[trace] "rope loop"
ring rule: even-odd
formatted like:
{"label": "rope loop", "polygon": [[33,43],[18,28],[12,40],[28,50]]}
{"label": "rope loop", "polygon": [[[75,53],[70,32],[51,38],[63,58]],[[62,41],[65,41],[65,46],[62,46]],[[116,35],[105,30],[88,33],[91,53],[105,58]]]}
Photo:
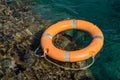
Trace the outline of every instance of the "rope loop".
{"label": "rope loop", "polygon": [[40,57],[44,57],[46,61],[50,62],[52,64],[56,65],[58,67],[62,68],[66,70],[85,70],[92,66],[93,65],[95,61],[95,57],[94,56],[90,57],[92,58],[92,62],[88,65],[84,67],[80,68],[71,68],[62,66],[50,60],[46,57],[46,53],[45,53]]}

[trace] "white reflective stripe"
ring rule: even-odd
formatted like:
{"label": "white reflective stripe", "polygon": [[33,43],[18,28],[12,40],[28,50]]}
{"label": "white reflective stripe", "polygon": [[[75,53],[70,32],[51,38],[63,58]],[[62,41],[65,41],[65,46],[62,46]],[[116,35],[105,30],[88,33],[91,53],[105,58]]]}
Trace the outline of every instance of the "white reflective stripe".
{"label": "white reflective stripe", "polygon": [[98,38],[102,40],[103,40],[105,39],[101,36],[95,36],[92,38]]}
{"label": "white reflective stripe", "polygon": [[64,58],[65,62],[69,62],[70,60],[70,51],[66,51],[65,54],[65,60]]}
{"label": "white reflective stripe", "polygon": [[74,29],[76,29],[76,20],[73,20],[72,27]]}
{"label": "white reflective stripe", "polygon": [[52,35],[48,34],[44,34],[41,36],[46,36],[50,38],[51,39],[52,39]]}

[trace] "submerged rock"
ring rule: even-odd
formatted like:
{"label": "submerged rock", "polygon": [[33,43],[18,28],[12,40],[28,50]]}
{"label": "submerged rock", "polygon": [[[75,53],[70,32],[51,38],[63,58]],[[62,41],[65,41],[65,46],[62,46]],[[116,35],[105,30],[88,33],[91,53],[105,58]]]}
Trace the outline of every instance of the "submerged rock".
{"label": "submerged rock", "polygon": [[5,0],[6,3],[11,3],[15,1],[16,0]]}
{"label": "submerged rock", "polygon": [[0,29],[3,28],[2,24],[0,22]]}
{"label": "submerged rock", "polygon": [[5,72],[7,68],[14,68],[15,64],[16,63],[9,58],[4,58],[6,59],[2,59],[1,62],[2,70]]}

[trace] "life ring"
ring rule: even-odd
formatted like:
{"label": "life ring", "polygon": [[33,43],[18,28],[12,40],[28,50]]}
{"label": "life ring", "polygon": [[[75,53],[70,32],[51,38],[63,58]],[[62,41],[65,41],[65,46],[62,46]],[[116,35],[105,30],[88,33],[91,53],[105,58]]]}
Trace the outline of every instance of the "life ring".
{"label": "life ring", "polygon": [[[62,21],[55,24],[49,27],[43,34],[41,40],[41,45],[45,54],[54,59],[59,61],[66,62],[76,62],[85,60],[90,58],[91,57],[95,56],[101,49],[104,43],[104,37],[102,31],[95,25],[87,21],[81,20],[64,20],[66,21]],[[93,39],[91,43],[86,47],[80,50],[70,51],[66,51],[59,49],[54,46],[52,42],[52,38],[57,34],[63,31],[68,30],[70,29],[77,29],[85,31],[89,33]]]}

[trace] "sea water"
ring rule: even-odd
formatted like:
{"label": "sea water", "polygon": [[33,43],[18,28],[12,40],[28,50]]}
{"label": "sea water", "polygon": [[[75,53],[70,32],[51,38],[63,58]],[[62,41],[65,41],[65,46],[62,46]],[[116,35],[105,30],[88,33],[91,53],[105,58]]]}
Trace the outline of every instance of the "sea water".
{"label": "sea water", "polygon": [[104,45],[102,49],[98,55],[96,56],[96,60],[94,64],[90,69],[94,76],[96,80],[120,80],[120,0],[34,0],[39,4],[37,5],[32,5],[33,13],[39,14],[41,17],[43,19],[51,21],[53,23],[63,20],[70,19],[80,19],[89,21],[93,23],[99,27],[103,32],[105,38],[104,39]]}

